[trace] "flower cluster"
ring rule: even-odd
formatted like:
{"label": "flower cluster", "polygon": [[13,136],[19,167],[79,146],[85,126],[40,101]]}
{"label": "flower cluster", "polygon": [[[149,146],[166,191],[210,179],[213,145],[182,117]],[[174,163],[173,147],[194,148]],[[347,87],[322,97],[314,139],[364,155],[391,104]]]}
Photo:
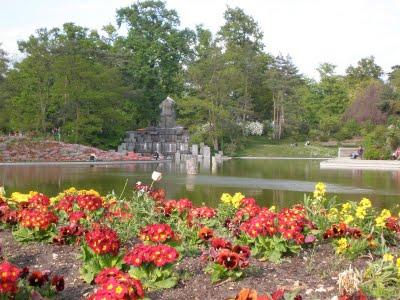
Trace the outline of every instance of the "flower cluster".
{"label": "flower cluster", "polygon": [[78,242],[80,241],[80,237],[84,235],[85,230],[84,229],[81,225],[74,223],[69,224],[69,225],[61,227],[58,232],[57,236],[53,238],[53,242],[60,245],[76,240]]}
{"label": "flower cluster", "polygon": [[158,267],[162,267],[170,263],[174,263],[178,258],[179,254],[176,249],[167,245],[159,244],[161,245],[148,245],[140,244],[136,246],[124,256],[123,260],[126,264],[138,267],[143,264],[152,264]]}
{"label": "flower cluster", "polygon": [[61,292],[64,288],[64,277],[55,275],[51,277],[50,271],[32,271],[31,273],[27,267],[21,269],[10,263],[4,260],[0,265],[0,295],[2,294],[6,295],[11,299],[17,298],[22,300],[21,295],[25,295],[23,291],[20,296],[18,294],[21,289],[26,289],[28,284],[31,288],[27,289],[29,290],[37,288],[39,293],[41,288],[47,291],[52,290],[56,292]]}
{"label": "flower cluster", "polygon": [[216,213],[215,209],[205,206],[201,206],[203,207],[196,207],[191,209],[189,213],[189,217],[190,219],[195,218],[201,219],[203,218],[208,219],[213,218],[216,214]]}
{"label": "flower cluster", "polygon": [[168,200],[163,203],[165,216],[166,215],[170,215],[173,211],[177,211],[180,215],[181,214],[190,210],[193,206],[192,202],[189,200],[185,198],[177,201],[175,200]]}
{"label": "flower cluster", "polygon": [[249,135],[256,136],[260,136],[263,134],[264,130],[264,126],[261,122],[255,121],[251,121],[253,122],[246,122],[244,126],[244,133],[247,137]]}
{"label": "flower cluster", "polygon": [[56,215],[52,212],[48,211],[44,211],[36,209],[23,209],[19,214],[20,224],[24,227],[31,229],[33,229],[37,228],[41,230],[46,230],[53,224],[57,223],[58,219]]}
{"label": "flower cluster", "polygon": [[120,242],[117,233],[112,229],[105,226],[96,226],[95,228],[85,234],[85,239],[88,246],[97,254],[101,255],[110,254],[114,256],[117,255],[120,247]]}
{"label": "flower cluster", "polygon": [[[228,299],[229,300],[279,300],[290,299],[288,298],[286,298],[286,293],[285,289],[280,288],[278,289],[270,295],[259,295],[256,290],[252,290],[247,288],[243,288],[235,297],[236,298]],[[302,300],[302,296],[300,295],[295,295],[293,299],[292,297],[289,298],[295,300]]]}
{"label": "flower cluster", "polygon": [[294,206],[292,209],[286,208],[277,213],[272,211],[267,208],[262,208],[257,216],[254,217],[243,223],[240,228],[244,232],[251,237],[254,238],[260,235],[263,236],[272,236],[279,233],[287,240],[293,240],[298,244],[303,244],[305,240],[304,232],[306,228],[312,228],[315,226],[307,219],[303,206]]}
{"label": "flower cluster", "polygon": [[391,217],[391,212],[389,210],[385,209],[383,209],[378,217],[376,217],[375,222],[376,226],[382,228],[384,228],[386,225],[386,220]]}
{"label": "flower cluster", "polygon": [[341,237],[348,236],[355,238],[360,238],[362,234],[361,230],[359,228],[355,228],[349,227],[344,223],[343,222],[338,224],[333,224],[329,229],[328,228],[324,234],[324,238],[326,239],[331,238],[337,238]]}
{"label": "flower cluster", "polygon": [[235,193],[233,196],[227,193],[223,193],[221,197],[221,200],[223,203],[231,205],[236,208],[240,208],[239,207],[241,203],[242,199],[246,198],[245,197],[243,194],[239,193]]}
{"label": "flower cluster", "polygon": [[17,292],[18,288],[18,281],[22,272],[22,270],[18,268],[14,265],[6,261],[5,261],[0,264],[0,294],[6,294],[8,293],[13,294]]}
{"label": "flower cluster", "polygon": [[320,182],[318,182],[315,187],[315,189],[313,195],[315,199],[319,200],[325,197],[326,191],[326,185],[324,183]]}
{"label": "flower cluster", "polygon": [[392,216],[387,218],[386,217],[385,224],[386,228],[397,233],[400,233],[400,225],[399,218]]}
{"label": "flower cluster", "polygon": [[95,211],[103,206],[103,200],[101,197],[90,194],[86,194],[82,195],[78,195],[76,198],[76,201],[81,210]]}
{"label": "flower cluster", "polygon": [[174,233],[171,228],[168,224],[152,224],[145,227],[145,228],[141,230],[139,237],[142,241],[151,241],[155,243],[163,243],[174,238]]}
{"label": "flower cluster", "polygon": [[249,259],[251,252],[248,246],[235,245],[234,247],[229,241],[219,237],[214,237],[211,239],[209,239],[210,243],[210,249],[203,253],[203,258],[209,261],[214,262],[224,267],[228,270],[240,269],[245,268],[249,265]]}
{"label": "flower cluster", "polygon": [[140,281],[132,278],[129,274],[123,272],[116,268],[106,268],[99,273],[95,279],[95,283],[100,286],[93,294],[88,297],[88,300],[116,299],[122,299],[131,300],[142,299],[144,295],[143,287]]}
{"label": "flower cluster", "polygon": [[41,193],[35,193],[33,196],[28,199],[29,207],[41,209],[46,208],[50,205],[50,200],[48,197]]}
{"label": "flower cluster", "polygon": [[38,193],[35,191],[31,191],[27,194],[25,194],[18,192],[13,192],[11,195],[11,200],[17,203],[26,202],[28,202],[28,199],[36,195]]}

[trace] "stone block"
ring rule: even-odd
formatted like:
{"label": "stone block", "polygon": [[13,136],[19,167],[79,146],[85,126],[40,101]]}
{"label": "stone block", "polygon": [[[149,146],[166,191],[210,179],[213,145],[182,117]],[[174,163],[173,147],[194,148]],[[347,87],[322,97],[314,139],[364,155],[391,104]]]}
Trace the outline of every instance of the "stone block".
{"label": "stone block", "polygon": [[191,154],[194,156],[198,156],[199,152],[198,151],[198,146],[197,144],[193,144],[191,148]]}

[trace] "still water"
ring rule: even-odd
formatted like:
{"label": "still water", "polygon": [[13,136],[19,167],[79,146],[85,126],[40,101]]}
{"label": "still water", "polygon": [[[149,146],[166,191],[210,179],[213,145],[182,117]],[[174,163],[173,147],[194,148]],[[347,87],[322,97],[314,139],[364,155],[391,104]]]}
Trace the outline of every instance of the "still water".
{"label": "still water", "polygon": [[166,163],[156,163],[120,165],[72,166],[0,166],[0,185],[4,185],[8,193],[15,191],[25,192],[36,190],[51,196],[71,186],[78,188],[87,189],[93,188],[104,194],[114,191],[117,195],[121,194],[126,184],[124,195],[129,197],[132,187],[136,181],[149,182],[152,171],[156,169],[163,172],[163,180],[156,185],[165,189],[170,199],[187,197],[198,204],[203,203],[213,206],[218,202],[221,193],[228,192],[233,193],[239,191],[246,195],[256,198],[260,204],[281,206],[301,202],[304,195],[312,192],[316,182],[321,181],[327,183],[328,194],[337,195],[340,200],[358,200],[364,197],[369,197],[379,207],[393,207],[400,204],[400,172],[394,171],[332,170],[320,170],[318,160],[243,160],[235,159],[224,162],[216,168],[200,167],[200,174],[196,176],[187,176],[183,165],[176,165],[170,162]]}

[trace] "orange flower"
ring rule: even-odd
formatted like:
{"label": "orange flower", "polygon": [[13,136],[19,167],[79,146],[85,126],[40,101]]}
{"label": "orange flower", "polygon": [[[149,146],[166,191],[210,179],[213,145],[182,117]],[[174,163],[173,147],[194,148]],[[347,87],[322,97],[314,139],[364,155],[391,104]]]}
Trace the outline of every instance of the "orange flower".
{"label": "orange flower", "polygon": [[257,293],[257,291],[248,289],[249,288],[244,288],[236,295],[235,300],[258,300]]}
{"label": "orange flower", "polygon": [[208,241],[213,238],[214,235],[213,230],[207,227],[202,227],[204,228],[201,228],[198,234],[199,238],[205,241]]}

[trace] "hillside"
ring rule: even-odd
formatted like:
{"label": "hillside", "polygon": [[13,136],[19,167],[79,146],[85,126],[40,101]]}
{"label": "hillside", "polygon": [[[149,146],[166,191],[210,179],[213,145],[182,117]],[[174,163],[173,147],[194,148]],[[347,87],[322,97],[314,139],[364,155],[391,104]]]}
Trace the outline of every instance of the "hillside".
{"label": "hillside", "polygon": [[88,161],[91,154],[95,154],[97,160],[105,161],[136,160],[146,160],[151,158],[146,157],[142,157],[137,154],[133,153],[124,154],[113,151],[106,151],[93,147],[76,144],[69,144],[52,140],[32,139],[25,137],[0,137],[0,162],[17,162],[34,161],[38,162],[67,161]]}

